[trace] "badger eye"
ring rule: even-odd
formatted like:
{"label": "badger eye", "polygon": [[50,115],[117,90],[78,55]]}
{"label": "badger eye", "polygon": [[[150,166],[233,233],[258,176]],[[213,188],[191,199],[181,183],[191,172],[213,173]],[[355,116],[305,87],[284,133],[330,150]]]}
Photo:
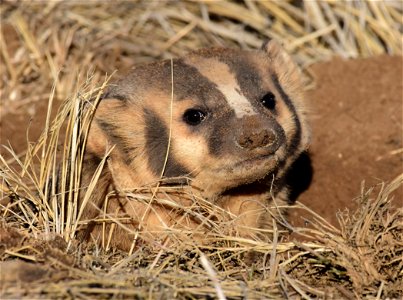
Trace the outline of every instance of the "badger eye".
{"label": "badger eye", "polygon": [[273,93],[269,92],[266,94],[265,94],[261,100],[261,102],[267,109],[272,110],[275,108],[276,102],[275,95]]}
{"label": "badger eye", "polygon": [[194,126],[199,125],[206,117],[206,113],[198,109],[187,109],[183,115],[183,120],[188,124]]}

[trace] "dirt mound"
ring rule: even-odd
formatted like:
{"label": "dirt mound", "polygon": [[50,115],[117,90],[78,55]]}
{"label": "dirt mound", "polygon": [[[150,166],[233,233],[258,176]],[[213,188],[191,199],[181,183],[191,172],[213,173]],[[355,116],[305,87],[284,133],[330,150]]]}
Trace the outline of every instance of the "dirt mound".
{"label": "dirt mound", "polygon": [[[298,199],[335,225],[337,225],[336,212],[345,208],[354,209],[358,205],[353,199],[360,195],[360,188],[363,181],[366,187],[378,184],[383,181],[389,181],[403,172],[403,142],[402,130],[403,104],[402,100],[403,82],[403,56],[381,56],[368,59],[361,59],[345,61],[338,58],[326,63],[320,63],[312,66],[311,71],[315,79],[315,87],[306,94],[311,104],[313,140],[310,150],[313,172],[313,176],[311,184],[306,192]],[[396,194],[395,204],[402,207],[403,190],[401,187]],[[293,219],[300,220],[297,212],[293,212]]]}

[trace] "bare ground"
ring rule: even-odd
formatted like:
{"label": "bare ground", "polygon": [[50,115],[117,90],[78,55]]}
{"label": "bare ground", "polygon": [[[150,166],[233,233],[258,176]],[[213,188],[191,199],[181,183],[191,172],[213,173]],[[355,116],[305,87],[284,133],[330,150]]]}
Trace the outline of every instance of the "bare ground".
{"label": "bare ground", "polygon": [[[310,150],[313,172],[312,181],[307,191],[303,193],[298,200],[310,207],[333,224],[337,225],[336,212],[345,208],[356,209],[358,203],[352,199],[359,197],[362,183],[367,187],[391,180],[403,172],[403,138],[402,134],[403,130],[403,62],[401,56],[381,56],[373,58],[344,61],[338,57],[329,62],[313,65],[311,71],[315,79],[315,87],[306,94],[311,104],[313,140]],[[403,190],[401,187],[395,196],[395,205],[403,208]],[[300,219],[297,212],[293,212],[292,217],[295,221]]]}

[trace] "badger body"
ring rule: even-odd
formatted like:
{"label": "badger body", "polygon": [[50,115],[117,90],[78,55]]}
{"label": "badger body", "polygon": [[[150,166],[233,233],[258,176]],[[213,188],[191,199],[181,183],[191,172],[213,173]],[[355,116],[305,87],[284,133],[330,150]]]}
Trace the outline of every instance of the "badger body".
{"label": "badger body", "polygon": [[[135,67],[126,77],[111,85],[99,103],[89,133],[83,171],[83,187],[87,186],[99,163],[107,151],[113,147],[90,199],[85,208],[83,218],[88,219],[95,218],[104,208],[106,195],[112,190],[120,191],[152,185],[162,180],[180,185],[234,216],[234,235],[249,236],[250,228],[271,229],[273,216],[278,215],[278,207],[287,206],[287,189],[284,179],[290,166],[308,146],[310,133],[307,123],[300,74],[295,64],[276,42],[270,41],[263,45],[261,50],[249,51],[215,48],[196,51],[182,58],[162,61]],[[165,229],[180,225],[189,228],[201,228],[196,220],[182,219],[179,212],[158,204],[130,201],[125,196],[108,198],[106,212],[129,216],[131,228],[150,232],[149,239],[158,238]],[[112,243],[123,249],[128,249],[133,241],[133,235],[125,234],[123,229],[116,229]],[[180,204],[187,202],[180,197],[174,198]]]}

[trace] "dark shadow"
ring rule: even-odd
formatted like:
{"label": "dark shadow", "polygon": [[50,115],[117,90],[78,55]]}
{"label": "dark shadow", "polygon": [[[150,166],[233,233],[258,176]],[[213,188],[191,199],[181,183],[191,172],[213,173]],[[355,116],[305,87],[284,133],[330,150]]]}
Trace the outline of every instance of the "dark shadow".
{"label": "dark shadow", "polygon": [[290,204],[294,203],[298,197],[301,193],[308,189],[312,181],[313,175],[313,169],[309,152],[303,152],[299,157],[292,165],[285,178],[285,183],[290,187],[289,202]]}

